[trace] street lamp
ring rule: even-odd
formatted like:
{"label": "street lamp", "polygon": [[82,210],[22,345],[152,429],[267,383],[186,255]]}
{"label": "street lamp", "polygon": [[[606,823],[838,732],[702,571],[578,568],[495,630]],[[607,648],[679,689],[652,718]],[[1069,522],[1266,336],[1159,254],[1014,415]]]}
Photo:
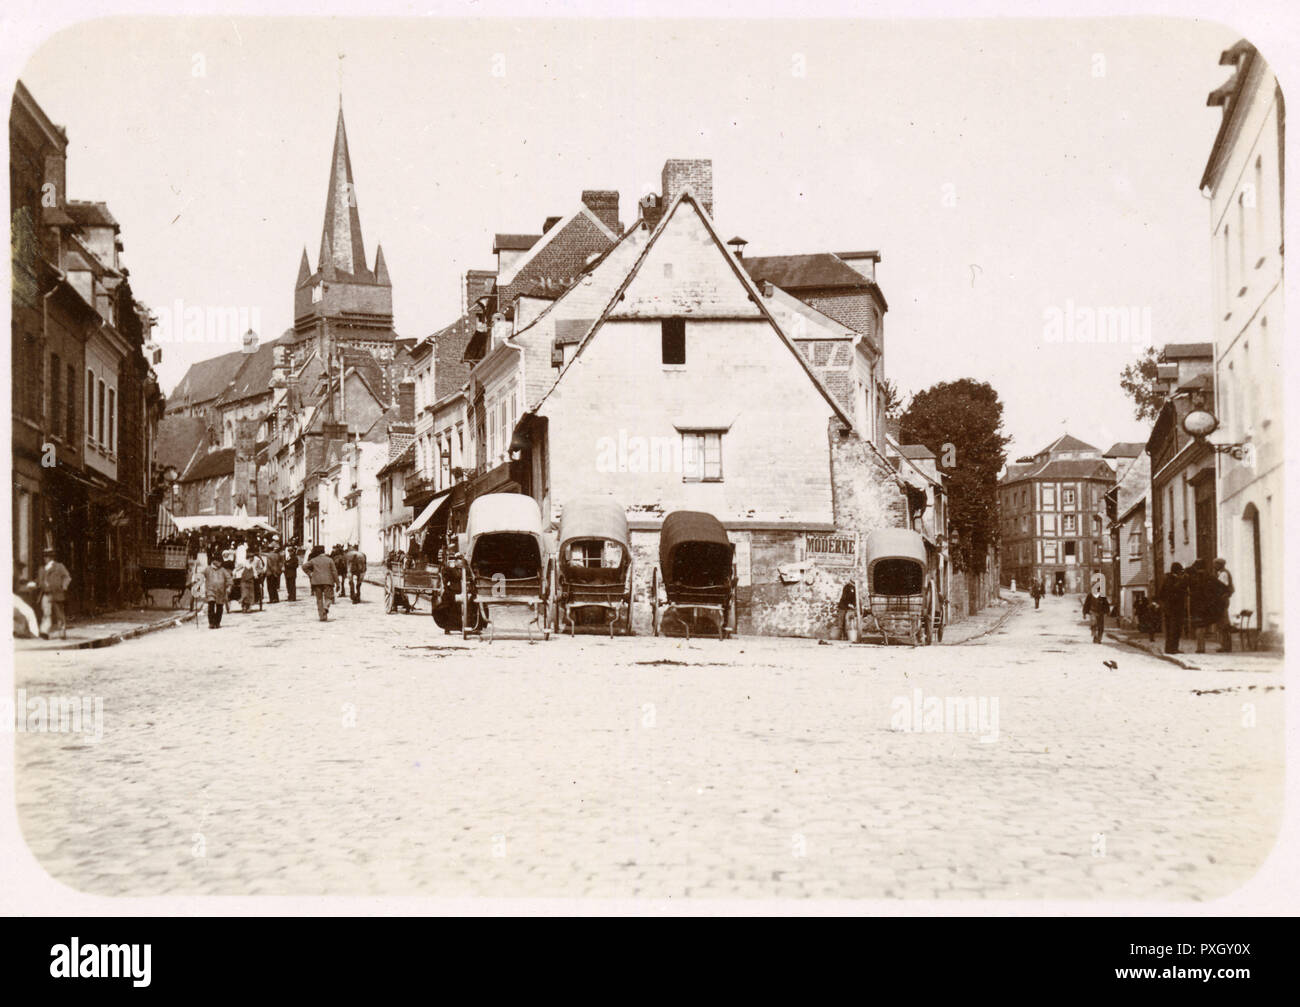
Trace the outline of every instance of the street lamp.
{"label": "street lamp", "polygon": [[1212,443],[1207,438],[1219,428],[1219,419],[1211,412],[1203,408],[1197,408],[1185,415],[1182,421],[1183,430],[1198,443],[1211,449],[1217,454],[1228,454],[1238,461],[1246,460],[1251,453],[1251,445],[1243,443]]}

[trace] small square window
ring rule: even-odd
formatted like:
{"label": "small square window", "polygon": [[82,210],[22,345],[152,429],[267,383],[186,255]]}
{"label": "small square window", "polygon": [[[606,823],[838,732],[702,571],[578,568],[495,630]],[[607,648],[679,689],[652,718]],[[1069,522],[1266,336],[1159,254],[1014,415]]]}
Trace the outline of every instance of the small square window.
{"label": "small square window", "polygon": [[688,431],[682,433],[683,443],[683,482],[722,482],[722,464],[721,445],[722,433],[718,431]]}
{"label": "small square window", "polygon": [[661,340],[662,360],[663,366],[681,366],[686,364],[685,328],[684,319],[664,319],[661,323]]}

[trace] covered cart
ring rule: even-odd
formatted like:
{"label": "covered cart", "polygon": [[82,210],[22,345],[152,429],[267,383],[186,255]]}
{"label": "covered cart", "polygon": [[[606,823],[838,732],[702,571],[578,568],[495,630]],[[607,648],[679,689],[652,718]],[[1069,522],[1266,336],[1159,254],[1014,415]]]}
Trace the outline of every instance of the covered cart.
{"label": "covered cart", "polygon": [[578,621],[585,616],[603,616],[603,625],[613,637],[617,625],[630,634],[633,585],[633,563],[626,512],[621,504],[609,497],[587,497],[571,501],[564,506],[559,529],[559,548],[554,565],[555,588],[553,629],[560,633],[566,624],[573,636]]}
{"label": "covered cart", "polygon": [[883,529],[869,534],[864,545],[863,556],[866,592],[857,584],[853,593],[854,607],[849,613],[849,635],[874,634],[881,636],[886,644],[905,639],[915,646],[920,643],[929,645],[935,636],[942,641],[943,617],[924,539],[921,534],[907,529]]}
{"label": "covered cart", "polygon": [[406,552],[390,554],[385,563],[384,590],[384,612],[391,614],[401,609],[408,613],[413,612],[418,600],[428,599],[434,617],[444,629],[449,628],[439,616],[439,610],[446,607],[446,596],[455,592],[447,590],[448,571],[443,563],[420,558],[414,546],[425,532],[432,518],[444,509],[450,498],[450,490],[433,498],[406,532],[412,542],[412,548]]}
{"label": "covered cart", "polygon": [[531,624],[538,624],[544,638],[549,638],[549,628],[546,624],[546,608],[549,598],[548,572],[549,559],[539,506],[530,496],[512,493],[493,493],[475,499],[470,505],[466,521],[466,530],[459,538],[461,582],[461,627],[463,636],[487,628],[490,640],[494,634],[492,610],[498,607],[527,607],[533,613],[528,633],[531,640]]}
{"label": "covered cart", "polygon": [[[691,622],[703,613],[716,617],[718,639],[725,639],[733,607],[737,580],[734,565],[734,548],[721,522],[711,514],[694,511],[674,511],[664,518],[660,532],[659,565],[652,576],[651,594],[653,631],[659,636],[663,620],[671,614],[681,622],[689,639]],[[664,596],[662,607],[659,596],[661,583]]]}

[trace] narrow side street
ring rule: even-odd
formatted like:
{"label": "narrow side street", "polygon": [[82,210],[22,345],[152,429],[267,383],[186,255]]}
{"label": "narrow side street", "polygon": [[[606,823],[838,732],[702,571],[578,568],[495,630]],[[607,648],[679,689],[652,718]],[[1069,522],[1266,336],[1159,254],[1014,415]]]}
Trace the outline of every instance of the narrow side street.
{"label": "narrow side street", "polygon": [[369,586],[363,605],[337,604],[327,624],[316,621],[310,600],[229,616],[220,631],[188,625],[102,650],[17,655],[16,687],[30,697],[85,696],[103,699],[102,738],[21,732],[16,737],[17,813],[30,848],[54,879],[95,894],[421,894],[434,896],[1056,898],[1208,899],[1227,894],[1253,874],[1271,849],[1281,810],[1283,767],[1281,674],[1190,671],[1112,642],[1093,644],[1070,596],[1019,609],[997,630],[961,646],[883,648],[776,638],[690,641],[647,638],[466,641],[439,631],[427,615],[383,615],[380,591]]}

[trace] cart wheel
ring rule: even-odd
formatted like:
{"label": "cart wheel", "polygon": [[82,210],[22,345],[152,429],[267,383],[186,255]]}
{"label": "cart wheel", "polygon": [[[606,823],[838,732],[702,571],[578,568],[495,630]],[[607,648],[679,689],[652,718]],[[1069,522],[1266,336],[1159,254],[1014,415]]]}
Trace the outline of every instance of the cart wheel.
{"label": "cart wheel", "polygon": [[934,609],[933,595],[928,593],[924,613],[923,639],[925,646],[930,646],[933,641]]}
{"label": "cart wheel", "polygon": [[651,596],[652,606],[652,630],[655,637],[659,636],[659,614],[658,591],[658,571],[656,567],[652,574]]}

